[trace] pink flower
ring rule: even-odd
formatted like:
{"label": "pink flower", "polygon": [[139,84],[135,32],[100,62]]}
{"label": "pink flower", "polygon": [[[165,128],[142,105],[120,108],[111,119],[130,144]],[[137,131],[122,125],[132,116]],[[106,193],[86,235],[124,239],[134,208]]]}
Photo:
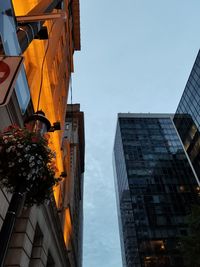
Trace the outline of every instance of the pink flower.
{"label": "pink flower", "polygon": [[39,140],[40,139],[36,136],[33,136],[31,139],[32,142],[37,143]]}
{"label": "pink flower", "polygon": [[12,131],[15,129],[19,129],[19,126],[15,124],[14,124],[12,125],[11,125],[6,128],[5,128],[3,132],[7,132]]}
{"label": "pink flower", "polygon": [[45,132],[44,137],[46,140],[49,140],[50,136],[47,132],[46,134]]}
{"label": "pink flower", "polygon": [[25,123],[25,128],[30,131],[34,130],[33,129],[32,125],[28,123],[26,125]]}

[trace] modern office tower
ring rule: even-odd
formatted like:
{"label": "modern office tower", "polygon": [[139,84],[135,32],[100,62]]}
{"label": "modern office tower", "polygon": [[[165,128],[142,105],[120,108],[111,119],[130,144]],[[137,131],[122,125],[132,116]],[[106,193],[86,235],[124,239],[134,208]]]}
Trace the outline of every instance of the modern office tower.
{"label": "modern office tower", "polygon": [[70,251],[69,256],[71,266],[76,267],[82,267],[82,253],[83,231],[83,193],[84,171],[85,138],[84,137],[84,113],[80,111],[80,104],[67,104],[67,111],[65,121],[65,128],[63,144],[64,164],[64,170],[66,174],[66,178],[63,184],[63,196],[62,207],[66,211],[61,215],[63,215],[63,219],[67,216],[70,221],[71,227],[66,231],[65,241],[67,246],[67,250]]}
{"label": "modern office tower", "polygon": [[176,113],[174,117],[174,122],[184,145],[190,159],[197,175],[200,179],[200,152],[199,154],[200,148],[200,111],[200,52],[199,52],[196,59],[190,75],[185,88],[177,109]]}
{"label": "modern office tower", "polygon": [[123,113],[118,115],[117,126],[114,147],[114,169],[118,211],[120,235],[123,264],[124,267],[184,267],[183,260],[179,250],[179,245],[180,237],[188,234],[186,216],[190,211],[191,205],[198,202],[198,196],[199,188],[194,174],[183,146],[173,122],[173,116],[166,114],[141,114]]}
{"label": "modern office tower", "polygon": [[[23,65],[18,76],[11,96],[7,105],[0,106],[0,131],[11,124],[16,124],[23,128],[25,120],[38,110],[42,110],[50,122],[52,126],[51,130],[55,130],[54,125],[60,123],[61,129],[50,133],[50,145],[52,150],[56,152],[56,166],[58,170],[56,176],[63,175],[63,181],[58,186],[54,188],[54,197],[49,204],[24,210],[21,216],[17,219],[7,253],[6,262],[6,266],[54,266],[58,267],[71,266],[81,266],[71,264],[69,255],[73,251],[69,250],[66,241],[70,238],[68,228],[73,233],[71,226],[73,223],[73,209],[65,206],[61,206],[64,195],[63,186],[65,182],[65,161],[63,153],[63,139],[67,107],[67,101],[71,74],[74,70],[73,57],[74,53],[80,49],[80,29],[79,0],[14,0],[12,1],[1,1],[0,5],[1,9],[0,16],[0,55],[9,56],[21,56],[24,58]],[[10,203],[11,196],[3,187],[0,191],[0,230],[1,228]],[[1,244],[5,240],[0,240]],[[79,257],[75,260],[79,261]]]}

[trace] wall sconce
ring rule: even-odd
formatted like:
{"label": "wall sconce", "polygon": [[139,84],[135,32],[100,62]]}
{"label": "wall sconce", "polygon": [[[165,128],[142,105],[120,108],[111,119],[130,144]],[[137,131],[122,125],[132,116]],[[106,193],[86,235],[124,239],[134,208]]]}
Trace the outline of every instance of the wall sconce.
{"label": "wall sconce", "polygon": [[47,119],[44,112],[40,110],[40,111],[35,112],[34,114],[27,118],[26,122],[25,120],[25,124],[27,123],[31,126],[31,130],[35,132],[37,132],[42,135],[47,132],[53,132],[61,129],[60,122],[56,122],[51,125],[50,121]]}

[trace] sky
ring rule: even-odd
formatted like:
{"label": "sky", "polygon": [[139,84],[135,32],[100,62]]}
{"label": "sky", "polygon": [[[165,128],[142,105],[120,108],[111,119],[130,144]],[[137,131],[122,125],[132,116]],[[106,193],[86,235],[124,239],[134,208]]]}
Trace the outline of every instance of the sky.
{"label": "sky", "polygon": [[73,84],[73,103],[80,103],[85,115],[85,137],[86,147],[84,193],[84,232],[83,255],[83,267],[122,267],[114,184],[112,161],[112,154],[117,117],[117,113],[124,112],[149,113],[174,113],[183,91],[200,46],[200,0],[123,0],[80,0],[81,38],[81,51],[76,53],[74,59],[75,71],[72,78]]}

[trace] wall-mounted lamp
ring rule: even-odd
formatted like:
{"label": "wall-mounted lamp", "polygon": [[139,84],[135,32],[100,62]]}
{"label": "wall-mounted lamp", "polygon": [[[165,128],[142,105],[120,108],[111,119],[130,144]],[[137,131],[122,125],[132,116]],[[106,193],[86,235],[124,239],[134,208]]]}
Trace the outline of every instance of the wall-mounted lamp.
{"label": "wall-mounted lamp", "polygon": [[31,130],[35,132],[37,132],[42,135],[47,132],[53,132],[61,129],[60,122],[56,122],[51,125],[50,121],[47,119],[44,112],[40,110],[40,111],[35,112],[35,113],[26,119],[25,124],[27,123],[31,126]]}
{"label": "wall-mounted lamp", "polygon": [[41,134],[42,135],[50,130],[51,126],[51,124],[49,120],[45,117],[45,113],[42,111],[38,111],[26,119],[25,124],[28,123],[30,125],[31,129],[33,132],[37,132]]}
{"label": "wall-mounted lamp", "polygon": [[50,127],[49,132],[53,132],[59,130],[61,130],[61,127],[60,122],[56,122],[52,124],[54,125]]}

